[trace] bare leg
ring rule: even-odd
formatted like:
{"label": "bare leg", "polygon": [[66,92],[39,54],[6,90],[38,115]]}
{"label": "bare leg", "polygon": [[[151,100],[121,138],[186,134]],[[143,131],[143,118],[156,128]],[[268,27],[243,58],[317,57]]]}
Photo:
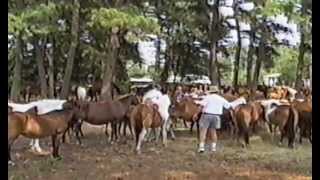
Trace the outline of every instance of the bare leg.
{"label": "bare leg", "polygon": [[198,152],[204,152],[205,148],[204,148],[206,137],[207,132],[207,128],[200,128],[199,136],[200,136],[199,138],[200,140]]}
{"label": "bare leg", "polygon": [[166,129],[167,125],[167,121],[169,120],[166,120],[163,125],[162,127],[162,131],[163,143],[164,147],[167,147],[167,127]]}

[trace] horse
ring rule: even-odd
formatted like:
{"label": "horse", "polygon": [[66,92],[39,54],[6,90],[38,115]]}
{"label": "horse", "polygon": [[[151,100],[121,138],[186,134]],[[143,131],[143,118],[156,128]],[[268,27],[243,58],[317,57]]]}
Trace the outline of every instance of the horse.
{"label": "horse", "polygon": [[[34,139],[37,138],[43,138],[51,136],[52,142],[52,146],[53,150],[52,154],[55,159],[60,159],[59,151],[60,141],[63,135],[67,130],[70,125],[72,117],[74,114],[73,104],[69,102],[63,103],[63,110],[59,110],[51,112],[47,114],[42,115],[38,115],[30,113],[12,112],[8,114],[8,163],[12,164],[10,152],[11,152],[11,148],[15,140],[21,135],[25,136],[25,137]],[[37,113],[38,109],[35,105],[34,109]]]}
{"label": "horse", "polygon": [[180,102],[176,102],[172,108],[171,107],[171,111],[170,115],[175,119],[180,118],[187,122],[191,122],[190,133],[192,133],[193,126],[196,122],[197,128],[197,135],[199,138],[199,125],[198,121],[200,117],[201,111],[201,107],[195,103],[193,99],[189,97],[182,98]]}
{"label": "horse", "polygon": [[312,144],[312,105],[311,101],[304,100],[302,101],[294,100],[292,103],[292,104],[297,110],[299,114],[299,119],[298,126],[300,130],[300,133],[299,142],[302,143],[302,138],[304,137],[308,138],[310,143]]}
{"label": "horse", "polygon": [[141,152],[141,145],[144,138],[146,134],[151,128],[156,129],[156,142],[158,139],[160,134],[160,130],[162,130],[163,145],[166,147],[167,145],[167,131],[170,126],[169,112],[169,108],[171,104],[170,98],[167,94],[163,94],[156,89],[152,89],[146,93],[143,97],[144,100],[142,104],[138,104],[133,110],[130,117],[130,120],[135,131],[136,139],[136,151],[139,155]]}
{"label": "horse", "polygon": [[130,105],[138,104],[138,100],[136,96],[132,94],[130,94],[115,100],[106,101],[100,102],[77,102],[76,105],[80,110],[78,114],[76,114],[77,119],[79,119],[82,121],[78,121],[76,128],[76,137],[80,145],[81,141],[79,135],[81,127],[81,123],[84,121],[90,124],[97,125],[106,125],[105,133],[108,138],[108,133],[107,131],[109,122],[111,123],[112,129],[111,137],[111,141],[117,140],[117,124],[121,122],[125,117],[130,109]]}
{"label": "horse", "polygon": [[[101,93],[102,86],[103,84],[102,80],[96,80],[93,84],[89,84],[88,87],[88,93],[87,91],[89,98],[90,96],[90,101],[93,101],[98,102],[98,98]],[[112,89],[111,94],[112,98],[116,95],[122,94],[121,93],[120,88],[114,83],[112,81],[111,86],[112,84]]]}
{"label": "horse", "polygon": [[85,87],[79,86],[72,86],[71,91],[73,95],[76,99],[76,100],[80,100],[85,101],[87,96],[87,92]]}
{"label": "horse", "polygon": [[265,118],[266,122],[270,124],[269,128],[272,133],[272,129],[271,124],[275,125],[273,132],[274,130],[274,137],[276,134],[276,129],[279,125],[280,134],[281,132],[280,140],[279,144],[282,144],[282,142],[285,135],[288,139],[288,147],[293,149],[294,145],[295,136],[297,129],[299,116],[298,112],[293,106],[286,104],[281,104],[271,103],[268,109],[265,108]]}
{"label": "horse", "polygon": [[255,131],[257,123],[258,125],[259,120],[264,120],[264,113],[262,105],[257,102],[251,102],[247,104],[241,104],[236,107],[234,111],[235,111],[235,118],[237,130],[237,140],[239,143],[239,139],[242,135],[244,138],[244,143],[242,143],[243,148],[244,147],[248,147],[249,145],[250,132],[251,126],[254,133]]}

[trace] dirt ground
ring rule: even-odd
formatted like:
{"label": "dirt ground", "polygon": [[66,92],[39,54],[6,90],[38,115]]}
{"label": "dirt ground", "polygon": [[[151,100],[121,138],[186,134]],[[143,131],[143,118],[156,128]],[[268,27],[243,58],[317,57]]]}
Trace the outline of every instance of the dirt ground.
{"label": "dirt ground", "polygon": [[[251,147],[245,150],[229,138],[222,138],[218,144],[216,153],[210,153],[198,154],[196,151],[196,142],[195,134],[190,135],[188,131],[176,131],[176,140],[169,140],[167,148],[162,147],[161,143],[157,144],[153,142],[144,143],[142,147],[142,155],[136,155],[133,150],[134,141],[128,138],[112,145],[106,142],[106,138],[102,127],[95,127],[84,125],[83,128],[85,135],[82,141],[83,146],[77,145],[72,139],[70,143],[63,144],[60,149],[62,160],[54,160],[51,155],[41,156],[31,153],[28,149],[29,140],[25,138],[21,137],[17,140],[12,150],[12,157],[16,164],[14,167],[9,166],[8,179],[13,180],[27,179],[34,180],[40,179],[51,180],[100,180],[104,179],[125,180],[137,179],[146,180],[163,180],[224,179],[235,179],[239,180],[252,179],[274,180],[281,179],[290,179],[294,180],[305,179],[312,179],[312,145],[306,141],[301,145],[299,145],[293,150],[288,149],[286,145],[280,146],[277,145],[276,140],[272,141],[269,134],[262,133],[258,136],[251,137]],[[50,151],[50,137],[40,141],[43,148]]]}

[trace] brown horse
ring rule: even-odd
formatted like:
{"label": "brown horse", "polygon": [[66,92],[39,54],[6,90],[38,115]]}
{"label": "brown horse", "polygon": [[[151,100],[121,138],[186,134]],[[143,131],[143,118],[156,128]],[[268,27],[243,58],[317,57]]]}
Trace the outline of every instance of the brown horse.
{"label": "brown horse", "polygon": [[[136,150],[138,154],[141,153],[141,145],[144,138],[150,128],[157,129],[156,141],[158,141],[159,136],[160,132],[160,128],[163,126],[164,122],[161,117],[159,112],[156,108],[151,105],[143,104],[138,104],[140,105],[135,106],[131,114],[130,119],[132,126],[134,129],[136,137],[135,136],[136,144]],[[164,141],[164,146],[165,144],[165,139]]]}
{"label": "brown horse", "polygon": [[175,103],[175,104],[171,109],[171,116],[174,118],[180,118],[184,120],[184,121],[191,122],[190,133],[192,133],[192,131],[194,123],[198,124],[197,125],[197,134],[199,137],[199,125],[198,121],[200,116],[201,111],[201,107],[195,103],[193,99],[191,98],[183,98],[179,103]]}
{"label": "brown horse", "polygon": [[302,143],[302,137],[305,137],[309,139],[310,143],[312,143],[312,102],[310,101],[305,100],[303,101],[298,101],[296,100],[292,102],[292,104],[297,110],[299,114],[299,119],[298,126],[300,130],[300,135],[299,142]]}
{"label": "brown horse", "polygon": [[271,106],[271,110],[266,112],[266,121],[270,124],[274,124],[275,126],[273,132],[274,130],[274,136],[276,133],[276,129],[278,126],[281,134],[280,140],[280,144],[283,144],[282,143],[284,136],[287,136],[288,140],[288,147],[293,148],[294,146],[295,135],[297,130],[299,116],[298,112],[295,108],[290,105],[277,105],[275,104]]}
{"label": "brown horse", "polygon": [[63,110],[58,111],[54,111],[43,115],[36,115],[37,110],[36,106],[32,109],[33,113],[29,113],[11,112],[8,115],[8,162],[11,162],[11,158],[10,154],[11,148],[15,140],[21,135],[25,136],[25,137],[34,139],[37,138],[43,138],[51,136],[52,140],[52,144],[53,150],[52,154],[54,158],[60,158],[59,153],[59,147],[62,136],[68,128],[72,118],[74,112],[73,105],[68,102],[63,105]]}
{"label": "brown horse", "polygon": [[[117,140],[117,124],[121,122],[126,116],[130,108],[130,105],[138,104],[138,98],[134,95],[130,94],[116,100],[105,101],[96,103],[90,102],[81,102],[76,105],[80,110],[76,117],[81,120],[94,125],[106,125],[105,133],[108,138],[108,124],[111,123],[112,129],[111,137],[111,141]],[[79,143],[82,144],[80,139],[79,134],[81,128],[81,124],[76,126],[76,136]]]}
{"label": "brown horse", "polygon": [[249,145],[249,135],[251,127],[252,127],[253,131],[255,132],[258,122],[264,120],[264,113],[262,105],[256,102],[251,102],[247,104],[242,104],[236,107],[235,110],[235,118],[238,136],[237,137],[237,141],[239,141],[239,138],[243,135],[245,144],[241,144],[245,147]]}

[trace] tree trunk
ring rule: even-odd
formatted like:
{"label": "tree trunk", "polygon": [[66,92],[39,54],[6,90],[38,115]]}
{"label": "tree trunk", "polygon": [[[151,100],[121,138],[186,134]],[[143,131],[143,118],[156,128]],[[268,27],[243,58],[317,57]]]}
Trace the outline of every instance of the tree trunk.
{"label": "tree trunk", "polygon": [[54,98],[54,58],[53,60],[54,56],[54,51],[55,45],[53,39],[53,37],[51,43],[52,43],[52,47],[48,49],[47,53],[45,54],[47,54],[47,58],[49,63],[48,71],[49,81],[49,98]]}
{"label": "tree trunk", "polygon": [[254,48],[252,44],[251,43],[253,42],[250,42],[248,53],[247,60],[247,68],[246,66],[247,72],[246,76],[247,84],[250,88],[252,85],[252,70],[253,62]]}
{"label": "tree trunk", "polygon": [[65,99],[68,97],[69,90],[71,79],[72,72],[74,61],[75,53],[78,43],[79,23],[79,13],[80,5],[79,0],[74,0],[72,20],[71,35],[71,43],[68,54],[68,58],[67,65],[65,69],[64,82],[61,94],[61,97]]}
{"label": "tree trunk", "polygon": [[108,54],[109,58],[105,58],[104,66],[105,66],[103,79],[103,83],[101,91],[101,94],[102,100],[108,100],[112,99],[112,82],[115,70],[116,64],[118,60],[120,51],[120,44],[117,30],[113,29],[113,32],[110,39],[110,43],[107,40],[107,44],[110,44],[108,49],[109,49],[109,53]]}
{"label": "tree trunk", "polygon": [[169,55],[168,57],[170,58],[166,58],[165,61],[164,68],[161,74],[161,82],[162,84],[166,82],[168,78],[169,75],[170,65],[172,61],[173,63],[174,59],[173,60],[174,56],[173,48],[171,45],[168,50],[169,51]]}
{"label": "tree trunk", "polygon": [[209,58],[210,56],[209,67],[209,72],[210,76],[211,84],[215,86],[218,85],[218,74],[216,64],[216,42],[215,42],[211,44],[210,53]]}
{"label": "tree trunk", "polygon": [[16,41],[16,55],[14,71],[13,82],[11,90],[10,95],[11,100],[15,101],[15,102],[19,100],[19,97],[21,89],[21,78],[22,70],[23,52],[23,42],[21,38],[19,36]]}
{"label": "tree trunk", "polygon": [[253,78],[253,88],[256,89],[259,81],[259,79],[261,68],[262,62],[264,59],[264,47],[263,43],[260,43],[258,50],[258,56],[257,56],[255,68]]}
{"label": "tree trunk", "polygon": [[301,88],[303,84],[302,77],[304,65],[304,60],[305,50],[306,52],[304,45],[305,47],[305,35],[303,29],[303,27],[301,27],[301,34],[300,39],[299,52],[297,68],[296,74],[295,87],[297,89]]}
{"label": "tree trunk", "polygon": [[238,84],[238,79],[239,69],[240,59],[242,44],[241,40],[240,27],[238,18],[235,18],[236,23],[237,35],[238,41],[237,43],[238,45],[235,56],[234,67],[233,84],[234,88],[237,88]]}
{"label": "tree trunk", "polygon": [[44,66],[44,52],[43,54],[44,47],[46,43],[45,41],[41,40],[41,44],[39,44],[39,40],[37,37],[34,42],[35,52],[36,59],[38,68],[38,73],[40,82],[41,94],[41,98],[47,98],[47,89],[46,74]]}
{"label": "tree trunk", "polygon": [[[23,52],[23,42],[21,36],[18,36],[16,40],[16,54],[14,71],[14,75],[12,81],[13,82],[12,85],[10,95],[11,100],[16,101],[18,102],[21,89],[22,77],[21,78],[22,70]],[[22,1],[17,1],[17,9],[20,10],[24,7],[24,2]]]}

